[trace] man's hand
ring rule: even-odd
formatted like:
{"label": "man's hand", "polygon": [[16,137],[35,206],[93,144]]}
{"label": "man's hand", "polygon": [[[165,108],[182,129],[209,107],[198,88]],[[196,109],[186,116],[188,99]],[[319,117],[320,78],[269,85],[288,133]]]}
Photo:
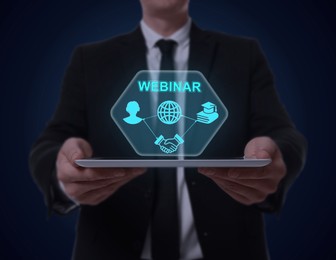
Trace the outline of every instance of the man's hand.
{"label": "man's hand", "polygon": [[198,171],[210,178],[223,190],[234,199],[245,205],[249,205],[262,202],[266,199],[266,197],[276,191],[279,183],[286,173],[286,167],[282,157],[281,151],[273,140],[267,137],[257,137],[248,142],[245,148],[245,158],[253,158],[262,159],[271,158],[272,162],[267,166],[260,168],[199,168]]}
{"label": "man's hand", "polygon": [[78,203],[90,205],[97,205],[106,199],[119,189],[120,187],[136,177],[144,173],[147,169],[137,168],[129,168],[125,169],[121,168],[83,168],[76,165],[74,160],[90,157],[92,154],[92,149],[89,143],[83,139],[77,138],[70,138],[65,141],[58,154],[56,163],[57,179],[63,184],[65,194]]}

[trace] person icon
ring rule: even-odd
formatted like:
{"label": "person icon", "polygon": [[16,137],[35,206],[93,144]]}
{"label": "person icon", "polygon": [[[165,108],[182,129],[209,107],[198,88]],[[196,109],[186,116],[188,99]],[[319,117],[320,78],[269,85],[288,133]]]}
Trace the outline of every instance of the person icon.
{"label": "person icon", "polygon": [[129,101],[127,105],[126,110],[129,114],[129,116],[122,119],[126,122],[126,123],[134,125],[140,123],[142,120],[142,118],[138,117],[136,114],[140,111],[140,107],[138,103],[139,102],[133,101]]}

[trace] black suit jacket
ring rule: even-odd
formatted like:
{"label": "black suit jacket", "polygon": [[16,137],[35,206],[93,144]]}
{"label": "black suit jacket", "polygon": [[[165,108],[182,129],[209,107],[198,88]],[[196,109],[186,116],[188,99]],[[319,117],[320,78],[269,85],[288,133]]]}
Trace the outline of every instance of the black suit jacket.
{"label": "black suit jacket", "polygon": [[[287,174],[279,186],[278,190],[259,205],[245,206],[233,200],[212,181],[206,177],[198,173],[196,169],[186,169],[186,176],[197,232],[205,259],[267,259],[267,252],[264,235],[262,211],[276,211],[280,209],[284,199],[286,191],[303,166],[305,155],[305,141],[293,125],[278,98],[275,89],[272,75],[265,59],[256,41],[213,32],[203,31],[193,24],[190,33],[190,47],[189,70],[201,70],[230,112],[230,116],[203,153],[203,157],[227,157],[242,156],[246,143],[252,138],[258,136],[269,136],[275,140],[282,152],[287,168]],[[33,147],[30,159],[31,170],[34,178],[44,194],[49,210],[64,213],[70,203],[59,190],[55,178],[55,161],[59,148],[68,137],[83,137],[90,142],[96,156],[110,156],[114,157],[127,156],[136,157],[135,152],[110,117],[110,108],[116,101],[132,78],[139,70],[146,69],[146,48],[140,28],[133,32],[99,43],[81,46],[76,49],[65,75],[60,102],[52,119]],[[130,182],[104,202],[97,206],[81,206],[74,255],[74,259],[139,259],[149,222],[155,190],[154,182],[155,170],[151,170],[144,175]]]}

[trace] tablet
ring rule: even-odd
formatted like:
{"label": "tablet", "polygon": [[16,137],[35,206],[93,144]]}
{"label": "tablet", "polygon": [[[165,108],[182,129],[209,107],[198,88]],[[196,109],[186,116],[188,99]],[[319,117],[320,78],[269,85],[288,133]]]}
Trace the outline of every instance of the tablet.
{"label": "tablet", "polygon": [[75,160],[76,164],[82,167],[91,168],[128,168],[139,167],[150,168],[154,167],[156,168],[179,167],[243,167],[263,167],[267,165],[271,162],[271,159],[246,159],[242,158],[238,159],[184,159],[182,160],[174,159],[115,159],[88,158],[90,159],[83,159]]}

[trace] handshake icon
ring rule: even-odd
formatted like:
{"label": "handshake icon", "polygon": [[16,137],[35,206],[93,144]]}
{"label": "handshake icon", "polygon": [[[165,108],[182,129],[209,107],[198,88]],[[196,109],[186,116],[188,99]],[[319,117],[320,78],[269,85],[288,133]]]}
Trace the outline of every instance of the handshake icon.
{"label": "handshake icon", "polygon": [[174,134],[176,135],[172,138],[165,139],[162,134],[159,136],[154,143],[159,146],[160,146],[160,149],[165,153],[169,154],[175,152],[178,148],[178,146],[184,142],[183,138],[177,134]]}

